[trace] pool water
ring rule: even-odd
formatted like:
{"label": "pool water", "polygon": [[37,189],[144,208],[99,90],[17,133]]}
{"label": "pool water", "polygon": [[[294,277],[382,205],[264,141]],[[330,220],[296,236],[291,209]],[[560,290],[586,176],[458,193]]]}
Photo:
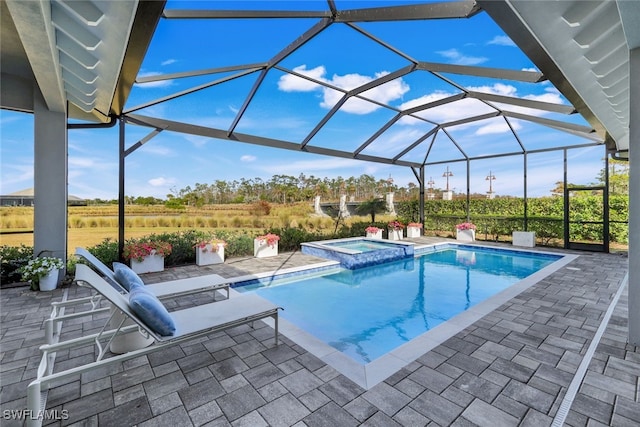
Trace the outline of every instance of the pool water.
{"label": "pool water", "polygon": [[386,244],[383,242],[378,242],[363,240],[352,241],[331,243],[327,243],[326,246],[338,247],[344,249],[356,251],[365,252],[373,251],[383,249],[395,248],[396,246],[392,244]]}
{"label": "pool water", "polygon": [[281,316],[362,364],[366,364],[420,335],[474,305],[503,290],[560,258],[552,256],[500,250],[468,249],[447,249],[428,253],[418,257],[353,270],[343,269],[307,278],[247,282],[234,288],[239,291],[256,293],[284,308]]}

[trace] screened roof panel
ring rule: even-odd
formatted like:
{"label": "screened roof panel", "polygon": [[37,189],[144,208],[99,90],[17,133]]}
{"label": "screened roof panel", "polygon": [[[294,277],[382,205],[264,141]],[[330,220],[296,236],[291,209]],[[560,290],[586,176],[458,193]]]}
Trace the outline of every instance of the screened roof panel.
{"label": "screened roof panel", "polygon": [[435,139],[431,142],[425,153],[426,163],[442,162],[464,160],[465,158],[463,153],[458,149],[450,138],[444,131],[441,130],[437,132]]}
{"label": "screened roof panel", "polygon": [[[255,85],[243,87],[234,99],[242,99],[240,106],[234,107],[235,115],[225,133],[214,131],[209,133],[235,140],[264,138],[259,144],[280,141],[289,148],[368,160],[417,166],[423,163],[428,152],[428,162],[494,155],[523,151],[518,141],[520,129],[528,136],[531,128],[546,128],[556,135],[568,121],[567,137],[554,139],[572,144],[592,129],[570,115],[574,110],[531,61],[499,27],[472,2],[417,3],[409,8],[395,2],[341,2],[334,14],[330,7],[302,8],[298,5],[289,11],[257,2],[256,9],[231,12],[217,4],[217,10],[191,12],[217,18],[189,20],[183,22],[210,22],[209,34],[234,34],[232,30],[243,32],[216,50],[216,60],[223,61],[225,67],[238,67],[254,62],[262,69],[254,73]],[[265,13],[272,15],[264,29],[275,22],[278,30],[273,37],[256,37],[252,23],[260,22]],[[550,133],[546,130],[533,146],[546,148],[544,141]],[[466,31],[471,21],[482,26],[482,33]],[[165,16],[188,16],[189,12],[178,11]],[[401,19],[403,31],[398,31],[397,19]],[[233,51],[252,50],[241,56]],[[424,19],[416,19],[416,14],[424,14]],[[280,15],[288,19],[273,18]]]}
{"label": "screened roof panel", "polygon": [[447,129],[450,137],[454,139],[467,156],[472,157],[479,157],[502,154],[503,153],[518,153],[523,151],[506,120],[502,117],[495,117],[459,126],[455,126]]}
{"label": "screened roof panel", "polygon": [[[128,96],[136,74],[199,73],[203,70],[259,63],[269,67],[280,65],[291,69],[304,65],[310,70],[324,65],[327,77],[357,75],[372,77],[381,72],[393,72],[414,61],[418,69],[447,75],[461,92],[468,93],[480,85],[471,76],[483,75],[487,69],[503,69],[505,76],[495,78],[511,85],[512,79],[505,75],[524,70],[540,70],[580,112],[603,140],[605,136],[611,137],[611,148],[628,149],[629,83],[628,50],[639,46],[639,31],[633,17],[640,13],[640,4],[631,1],[589,2],[595,7],[586,7],[584,2],[572,0],[543,3],[508,0],[447,1],[402,1],[392,0],[276,2],[268,1],[189,1],[137,2],[125,11],[123,7],[103,8],[106,3],[88,0],[88,5],[102,12],[101,21],[84,22],[72,13],[65,21],[47,19],[46,10],[68,10],[68,2],[43,2],[41,8],[30,8],[25,2],[13,2],[6,10],[15,25],[2,27],[4,38],[23,41],[21,46],[2,45],[3,59],[10,58],[11,69],[3,71],[3,87],[11,91],[12,98],[5,97],[3,107],[32,112],[32,96],[10,83],[23,79],[37,84],[48,105],[57,107],[69,105],[69,118],[107,122],[110,116],[120,116],[142,98]],[[51,44],[50,34],[68,33],[80,26],[101,43],[74,44],[69,38]],[[524,91],[517,83],[517,97],[543,96],[545,85],[536,85],[534,91]],[[430,88],[417,95],[405,92],[404,99],[412,100],[440,89]],[[245,98],[245,107],[253,101],[253,88]],[[74,76],[86,76],[87,81],[79,82]],[[77,56],[69,55],[73,45]],[[44,29],[34,23],[46,22]],[[242,110],[233,122],[241,120]],[[103,31],[117,26],[118,31]],[[101,65],[92,72],[97,60]]]}
{"label": "screened roof panel", "polygon": [[[478,100],[468,98],[456,101],[418,112],[416,115],[431,121],[441,124],[446,124],[459,121],[468,118],[490,114],[497,114],[497,110]],[[441,93],[430,96],[428,100],[437,100],[449,97],[455,95],[452,93]]]}
{"label": "screened roof panel", "polygon": [[542,150],[560,146],[565,146],[569,147],[579,145],[592,143],[593,141],[582,136],[563,130],[534,123],[524,120],[512,119],[511,117],[510,122],[517,133],[522,143],[525,147],[527,151],[536,150]]}
{"label": "screened roof panel", "polygon": [[[403,117],[402,120],[395,120],[391,126],[380,135],[374,135],[375,138],[362,151],[363,154],[390,157],[399,157],[405,160],[409,160],[417,162],[421,162],[424,158],[430,139],[423,137],[434,129],[434,125],[427,122],[410,117]],[[407,154],[403,154],[406,150]]]}
{"label": "screened roof panel", "polygon": [[[299,143],[312,131],[318,121],[326,114],[327,110],[323,105],[327,98],[323,93],[323,87],[308,80],[272,68],[265,77],[251,102],[239,121],[236,128],[236,132],[251,134],[271,138],[281,138],[285,130],[289,141]],[[243,92],[242,98],[249,94],[249,86]],[[242,104],[238,103],[235,109],[236,114]]]}
{"label": "screened roof panel", "polygon": [[[392,119],[397,113],[393,111],[385,108],[380,108],[375,104],[361,100],[349,100],[354,102],[350,105],[346,104],[335,114],[330,119],[314,137],[310,140],[309,145],[311,146],[331,148],[352,153],[368,140],[375,132],[379,130],[380,123],[385,123]],[[358,111],[370,111],[366,114],[360,114],[354,113],[354,108]]]}
{"label": "screened roof panel", "polygon": [[[392,71],[410,64],[407,60],[363,35],[344,23],[333,23],[320,31],[279,63],[280,66],[291,69],[305,65],[309,69],[324,67],[325,73],[321,76],[329,82],[333,82],[340,87],[347,88],[359,80],[350,81],[347,76],[362,76],[370,78],[374,78],[376,74]],[[326,46],[331,46],[330,50]]]}

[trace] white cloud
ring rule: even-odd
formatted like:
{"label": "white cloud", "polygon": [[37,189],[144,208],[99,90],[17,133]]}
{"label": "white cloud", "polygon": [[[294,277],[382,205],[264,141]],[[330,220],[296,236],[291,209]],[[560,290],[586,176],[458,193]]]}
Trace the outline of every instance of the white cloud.
{"label": "white cloud", "polygon": [[174,178],[156,177],[158,178],[154,178],[147,180],[148,184],[154,187],[164,187],[172,185],[176,183],[176,181]]}
{"label": "white cloud", "polygon": [[[158,81],[143,83],[136,83],[136,86],[143,89],[152,88],[170,87],[173,83],[173,80],[162,80]],[[147,77],[158,76],[162,74],[158,72],[142,72],[138,74],[138,77]]]}
{"label": "white cloud", "polygon": [[155,145],[152,141],[139,148],[146,153],[166,157],[171,157],[175,156],[175,152],[171,149],[160,145],[156,143]]}
{"label": "white cloud", "polygon": [[[365,97],[379,102],[387,104],[394,100],[399,99],[409,91],[409,86],[401,79],[394,79],[394,80],[368,90],[362,94]],[[336,86],[347,90],[351,90],[368,83],[373,80],[380,78],[388,74],[388,72],[385,71],[376,73],[374,77],[365,76],[358,74],[349,74],[342,76],[334,75],[331,83]],[[381,108],[377,105],[357,98],[350,98],[340,110],[356,114],[367,114]],[[343,93],[333,90],[324,88],[324,98],[321,106],[325,108],[330,108],[343,97]]]}
{"label": "white cloud", "polygon": [[335,158],[328,158],[330,159],[314,160],[307,160],[281,163],[273,162],[265,163],[261,169],[270,174],[281,174],[298,175],[302,170],[306,173],[324,171],[341,170],[352,167],[361,167],[364,163],[358,160]]}
{"label": "white cloud", "polygon": [[[446,104],[417,113],[415,114],[437,123],[444,123],[457,120],[464,118],[488,113],[495,110],[492,109],[485,104],[475,99],[470,98],[466,98],[461,100]],[[456,94],[438,91],[403,103],[400,108],[404,110],[420,105],[429,103],[451,96]],[[408,125],[413,123],[408,120],[402,120],[401,123]]]}
{"label": "white cloud", "polygon": [[170,65],[177,62],[177,60],[175,59],[167,59],[169,60],[162,61],[161,64],[163,66],[165,66]]}
{"label": "white cloud", "polygon": [[250,155],[244,155],[240,157],[241,162],[254,162],[257,158],[256,156]]}
{"label": "white cloud", "polygon": [[486,85],[473,87],[473,86],[469,87],[469,90],[472,91],[498,95],[514,97],[517,93],[517,90],[514,86],[502,83],[497,83],[490,86]]}
{"label": "white cloud", "polygon": [[489,60],[485,57],[478,57],[470,56],[462,54],[459,50],[453,48],[447,50],[441,51],[437,51],[438,54],[450,60],[452,64],[461,65],[476,65],[481,64]]}
{"label": "white cloud", "polygon": [[[333,75],[331,79],[326,79],[326,68],[321,66],[308,70],[304,64],[293,69],[297,72],[342,89],[351,90],[389,74],[385,71],[376,73],[373,77],[359,74]],[[287,74],[280,78],[278,84],[279,89],[286,92],[307,92],[318,90],[322,92],[322,99],[320,106],[327,109],[331,108],[343,97],[344,93],[315,83],[299,77]],[[368,90],[361,95],[382,103],[387,103],[400,98],[409,90],[409,86],[400,78]],[[341,111],[357,114],[367,114],[381,108],[377,105],[357,98],[351,98],[342,106]]]}
{"label": "white cloud", "polygon": [[[510,132],[511,130],[505,121],[501,119],[502,120],[481,126],[476,130],[474,134],[478,136],[494,134],[501,134]],[[511,122],[514,130],[518,130],[522,127],[518,122]]]}
{"label": "white cloud", "polygon": [[494,45],[507,46],[514,47],[517,45],[507,36],[496,36],[491,40],[490,41],[486,43],[490,45]]}
{"label": "white cloud", "polygon": [[194,147],[201,147],[205,146],[208,142],[212,140],[212,139],[207,137],[195,135],[187,134],[182,134],[183,138],[192,143]]}
{"label": "white cloud", "polygon": [[[460,100],[426,110],[415,114],[437,123],[444,123],[496,111],[478,100],[470,98]],[[519,95],[516,87],[508,84],[497,83],[492,85],[474,86],[467,87],[470,91],[511,97],[515,97],[558,104],[565,104],[559,92],[553,88],[549,88],[542,94]],[[457,130],[466,127],[477,127],[475,134],[480,135],[498,134],[511,132],[509,128],[503,121],[488,122],[480,121],[458,126]],[[421,105],[427,104],[457,94],[453,92],[438,91],[407,101],[399,107],[404,110]],[[495,102],[495,106],[505,110],[535,116],[543,116],[548,113],[542,110],[527,108]],[[399,122],[405,125],[412,125],[417,122],[404,119]],[[518,130],[522,127],[515,121],[511,121],[513,128]]]}
{"label": "white cloud", "polygon": [[81,157],[74,157],[70,156],[68,159],[68,163],[69,167],[88,168],[95,166],[95,160],[91,158]]}
{"label": "white cloud", "polygon": [[[323,87],[316,83],[294,75],[286,74],[281,76],[278,82],[278,88],[283,91],[288,92],[308,92]],[[306,64],[293,68],[293,71],[310,77],[316,80],[325,81],[326,70],[324,66],[319,66],[309,70],[306,69]]]}
{"label": "white cloud", "polygon": [[[34,186],[33,182],[34,176],[33,164],[13,164],[3,163],[2,168],[3,169],[0,187],[2,190],[2,194],[12,193],[15,190],[10,190],[12,187],[17,189],[15,191]],[[24,188],[16,188],[19,185],[24,186]]]}

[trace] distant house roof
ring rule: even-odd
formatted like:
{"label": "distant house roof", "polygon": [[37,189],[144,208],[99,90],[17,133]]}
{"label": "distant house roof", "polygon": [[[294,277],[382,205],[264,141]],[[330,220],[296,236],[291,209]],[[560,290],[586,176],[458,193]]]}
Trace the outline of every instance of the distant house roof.
{"label": "distant house roof", "polygon": [[[34,188],[29,188],[22,190],[2,196],[0,197],[34,197]],[[68,195],[68,201],[85,201],[85,199],[72,195]]]}

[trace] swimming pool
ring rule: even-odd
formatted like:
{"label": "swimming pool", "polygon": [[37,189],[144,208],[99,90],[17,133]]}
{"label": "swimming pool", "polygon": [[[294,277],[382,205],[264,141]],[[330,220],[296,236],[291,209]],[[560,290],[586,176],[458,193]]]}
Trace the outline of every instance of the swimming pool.
{"label": "swimming pool", "polygon": [[308,278],[303,276],[244,282],[234,285],[234,289],[244,292],[254,292],[285,308],[280,317],[291,322],[295,334],[307,334],[301,345],[320,357],[361,385],[368,387],[405,364],[428,351],[425,340],[433,344],[437,341],[432,332],[443,329],[452,330],[446,325],[456,318],[456,327],[467,325],[459,317],[461,313],[474,311],[472,316],[484,315],[497,306],[493,305],[473,310],[497,294],[504,293],[510,298],[515,294],[508,289],[525,278],[538,275],[560,259],[561,255],[519,251],[501,250],[451,244],[434,249],[416,257],[353,270],[337,268],[315,274]]}

